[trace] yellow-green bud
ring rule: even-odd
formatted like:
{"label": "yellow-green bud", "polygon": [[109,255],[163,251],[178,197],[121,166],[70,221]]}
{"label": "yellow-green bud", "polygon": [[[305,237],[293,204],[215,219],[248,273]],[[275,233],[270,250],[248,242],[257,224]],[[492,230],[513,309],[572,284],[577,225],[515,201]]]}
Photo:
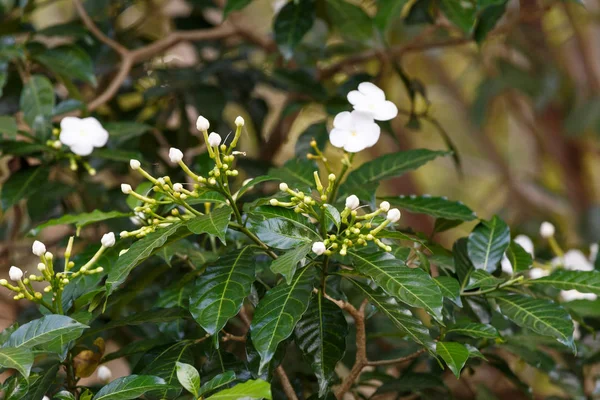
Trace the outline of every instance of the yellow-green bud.
{"label": "yellow-green bud", "polygon": [[301,213],[302,211],[300,207],[295,207],[294,210],[295,213]]}
{"label": "yellow-green bud", "polygon": [[66,278],[61,281],[61,282],[66,285],[67,284],[69,283],[69,279],[66,279]]}
{"label": "yellow-green bud", "polygon": [[0,285],[2,286],[6,286],[8,283],[9,282],[5,279],[0,279]]}
{"label": "yellow-green bud", "polygon": [[44,288],[44,292],[47,293],[51,292],[52,288],[51,286],[47,286]]}
{"label": "yellow-green bud", "polygon": [[273,206],[277,206],[279,203],[280,202],[276,199],[272,199],[271,198],[270,203]]}
{"label": "yellow-green bud", "polygon": [[68,268],[73,268],[75,265],[76,264],[72,261],[71,260],[68,264]]}
{"label": "yellow-green bud", "polygon": [[45,264],[43,263],[38,263],[37,269],[41,272],[43,272],[46,268]]}
{"label": "yellow-green bud", "polygon": [[40,299],[42,299],[42,293],[39,292],[35,292],[34,295],[35,298],[39,300]]}
{"label": "yellow-green bud", "polygon": [[220,146],[220,150],[223,151],[223,152],[227,150],[227,146],[225,144],[221,144]]}

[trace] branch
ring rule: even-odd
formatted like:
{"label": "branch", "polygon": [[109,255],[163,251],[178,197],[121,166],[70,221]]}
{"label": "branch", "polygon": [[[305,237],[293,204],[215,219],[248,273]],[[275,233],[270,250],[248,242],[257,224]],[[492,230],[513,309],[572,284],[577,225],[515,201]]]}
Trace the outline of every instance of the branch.
{"label": "branch", "polygon": [[122,56],[124,56],[130,51],[123,46],[119,43],[105,35],[97,26],[93,21],[86,11],[81,1],[82,0],[73,0],[73,3],[82,21],[87,29],[99,40],[114,50]]}
{"label": "branch", "polygon": [[370,366],[376,366],[389,365],[401,363],[412,360],[416,358],[425,352],[427,350],[424,348],[421,349],[411,354],[406,356],[388,360],[370,361],[368,361],[367,365]]}

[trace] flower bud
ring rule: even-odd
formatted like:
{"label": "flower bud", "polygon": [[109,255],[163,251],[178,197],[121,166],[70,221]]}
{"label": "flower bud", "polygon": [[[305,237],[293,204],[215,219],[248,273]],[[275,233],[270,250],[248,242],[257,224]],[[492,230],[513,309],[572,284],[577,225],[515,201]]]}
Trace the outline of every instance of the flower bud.
{"label": "flower bud", "polygon": [[41,257],[46,251],[46,247],[42,242],[35,240],[32,246],[32,251],[34,255]]}
{"label": "flower bud", "polygon": [[136,170],[140,168],[141,166],[141,165],[140,161],[135,159],[131,159],[130,161],[130,165],[131,169]]}
{"label": "flower bud", "polygon": [[245,122],[244,118],[240,116],[238,116],[235,120],[235,125],[239,127],[244,126]]}
{"label": "flower bud", "polygon": [[336,176],[332,173],[328,175],[328,178],[330,181],[334,181],[336,178]]}
{"label": "flower bud", "polygon": [[172,163],[177,163],[183,160],[183,154],[181,150],[172,147],[169,151],[169,157]]}
{"label": "flower bud", "polygon": [[49,400],[51,399],[47,396],[43,396],[42,400]]}
{"label": "flower bud", "polygon": [[44,257],[48,260],[52,260],[53,258],[53,254],[50,252],[46,252],[44,255]]}
{"label": "flower bud", "polygon": [[196,122],[196,128],[200,131],[206,131],[209,129],[210,125],[209,121],[204,117],[203,116],[199,116]]}
{"label": "flower bud", "polygon": [[279,202],[278,201],[277,199],[270,199],[270,204],[273,206],[277,206]]}
{"label": "flower bud", "polygon": [[551,237],[554,236],[555,232],[555,226],[551,223],[546,221],[541,224],[540,229],[540,235],[544,238],[546,239]]}
{"label": "flower bud", "polygon": [[360,203],[360,202],[357,196],[355,195],[351,195],[347,197],[345,203],[346,208],[351,209],[349,210],[354,210],[359,207]]}
{"label": "flower bud", "polygon": [[217,133],[216,132],[212,132],[208,137],[208,142],[209,146],[214,147],[216,147],[220,145],[222,140],[221,136]]}
{"label": "flower bud", "polygon": [[127,184],[121,184],[121,190],[124,194],[128,194],[132,192],[132,188],[131,185]]}
{"label": "flower bud", "polygon": [[43,263],[38,263],[37,268],[40,272],[42,272],[46,270],[46,265]]}
{"label": "flower bud", "polygon": [[110,247],[114,246],[116,240],[113,232],[109,232],[109,233],[104,234],[102,238],[101,237],[101,242],[102,246],[107,247],[107,248]]}
{"label": "flower bud", "polygon": [[389,211],[390,207],[390,203],[386,201],[382,201],[384,202],[381,202],[379,207],[382,211],[387,212]]}
{"label": "flower bud", "polygon": [[401,215],[400,211],[396,208],[389,210],[387,214],[387,220],[394,224],[396,222],[400,219]]}
{"label": "flower bud", "polygon": [[129,249],[124,249],[119,252],[119,256],[121,256],[126,253],[127,253]]}
{"label": "flower bud", "polygon": [[112,374],[111,370],[107,367],[103,365],[102,365],[98,368],[97,373],[98,379],[105,383],[109,383],[112,378]]}
{"label": "flower bud", "polygon": [[287,191],[289,188],[289,186],[285,183],[281,182],[283,183],[280,183],[279,188],[281,191]]}
{"label": "flower bud", "polygon": [[21,280],[23,276],[23,271],[19,268],[15,266],[11,266],[11,267],[9,270],[9,277],[12,281],[16,281],[14,282]]}
{"label": "flower bud", "polygon": [[181,192],[183,189],[183,185],[180,183],[175,183],[173,186],[173,190],[177,192]]}
{"label": "flower bud", "polygon": [[326,247],[324,243],[322,242],[314,242],[312,246],[312,250],[315,254],[320,255],[324,254],[326,250]]}
{"label": "flower bud", "polygon": [[5,279],[0,279],[0,284],[1,286],[5,286],[8,285],[8,281]]}

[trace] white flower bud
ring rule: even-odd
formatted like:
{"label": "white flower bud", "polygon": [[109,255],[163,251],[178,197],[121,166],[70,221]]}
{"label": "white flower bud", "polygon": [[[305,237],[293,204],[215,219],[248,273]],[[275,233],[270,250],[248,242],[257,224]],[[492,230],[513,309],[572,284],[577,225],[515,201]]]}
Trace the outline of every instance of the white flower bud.
{"label": "white flower bud", "polygon": [[287,191],[289,188],[289,186],[285,183],[281,182],[283,183],[280,183],[279,188],[281,191]]}
{"label": "white flower bud", "polygon": [[208,137],[208,142],[209,146],[214,147],[216,147],[220,145],[222,140],[221,136],[217,133],[216,132],[212,132]]}
{"label": "white flower bud", "polygon": [[387,214],[387,220],[394,224],[396,222],[400,219],[401,215],[400,211],[396,208],[389,210]]}
{"label": "white flower bud", "polygon": [[35,240],[32,246],[32,251],[34,255],[41,257],[46,251],[46,246],[42,242]]}
{"label": "white flower bud", "polygon": [[279,202],[278,201],[277,199],[270,199],[270,204],[273,206],[277,206]]}
{"label": "white flower bud", "polygon": [[328,179],[331,181],[334,181],[336,178],[335,174],[332,173],[328,175]]}
{"label": "white flower bud", "polygon": [[51,399],[47,396],[43,396],[42,400],[49,400]]}
{"label": "white flower bud", "polygon": [[238,116],[235,120],[235,125],[239,127],[244,126],[245,122],[244,118],[240,116]]}
{"label": "white flower bud", "polygon": [[382,211],[387,212],[389,211],[390,207],[390,203],[386,201],[382,201],[384,202],[381,202],[379,207]]}
{"label": "white flower bud", "polygon": [[124,249],[119,252],[119,257],[128,252],[129,249]]}
{"label": "white flower bud", "polygon": [[141,166],[141,165],[140,161],[135,159],[131,159],[130,161],[130,165],[131,169],[136,170],[140,168]]}
{"label": "white flower bud", "polygon": [[169,157],[172,163],[177,163],[183,160],[183,154],[181,150],[172,147],[169,151]]}
{"label": "white flower bud", "polygon": [[360,202],[357,196],[355,195],[351,195],[347,197],[345,203],[346,208],[351,209],[349,210],[354,210],[359,207],[360,203]]}
{"label": "white flower bud", "polygon": [[107,247],[107,248],[110,247],[114,246],[116,240],[113,232],[109,232],[109,233],[104,234],[102,238],[101,237],[101,242],[102,246]]}
{"label": "white flower bud", "polygon": [[46,265],[43,263],[38,263],[37,268],[40,272],[42,272],[46,269]]}
{"label": "white flower bud", "polygon": [[23,271],[19,268],[15,266],[11,266],[11,267],[9,270],[9,277],[12,281],[16,281],[14,282],[21,280],[23,276]]}
{"label": "white flower bud", "polygon": [[196,122],[196,128],[200,131],[206,131],[209,129],[210,125],[209,121],[204,117],[203,116],[199,116]]}
{"label": "white flower bud", "polygon": [[52,260],[53,258],[53,254],[50,252],[46,252],[44,255],[44,257],[48,259],[48,260]]}
{"label": "white flower bud", "polygon": [[131,185],[127,184],[121,184],[121,190],[124,194],[128,194],[132,192],[132,188]]}
{"label": "white flower bud", "polygon": [[324,254],[325,250],[326,252],[326,247],[324,243],[322,242],[314,242],[312,246],[312,250],[315,254],[320,255]]}
{"label": "white flower bud", "polygon": [[109,383],[112,378],[112,374],[111,370],[107,367],[103,365],[102,364],[99,368],[98,366],[97,373],[98,379],[105,383]]}
{"label": "white flower bud", "polygon": [[175,183],[173,186],[174,191],[179,192],[181,192],[183,189],[183,185],[180,183]]}
{"label": "white flower bud", "polygon": [[542,238],[546,238],[546,239],[551,237],[554,236],[555,232],[555,228],[553,224],[549,222],[546,221],[541,224],[540,229],[540,234]]}

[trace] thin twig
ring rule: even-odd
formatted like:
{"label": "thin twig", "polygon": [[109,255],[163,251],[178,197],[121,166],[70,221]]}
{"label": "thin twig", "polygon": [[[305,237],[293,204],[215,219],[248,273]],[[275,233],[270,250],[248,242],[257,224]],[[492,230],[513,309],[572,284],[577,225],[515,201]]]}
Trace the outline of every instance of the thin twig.
{"label": "thin twig", "polygon": [[374,366],[391,365],[401,363],[412,360],[416,358],[425,352],[426,350],[427,349],[423,348],[419,350],[406,356],[388,360],[368,361],[367,365],[370,366]]}

